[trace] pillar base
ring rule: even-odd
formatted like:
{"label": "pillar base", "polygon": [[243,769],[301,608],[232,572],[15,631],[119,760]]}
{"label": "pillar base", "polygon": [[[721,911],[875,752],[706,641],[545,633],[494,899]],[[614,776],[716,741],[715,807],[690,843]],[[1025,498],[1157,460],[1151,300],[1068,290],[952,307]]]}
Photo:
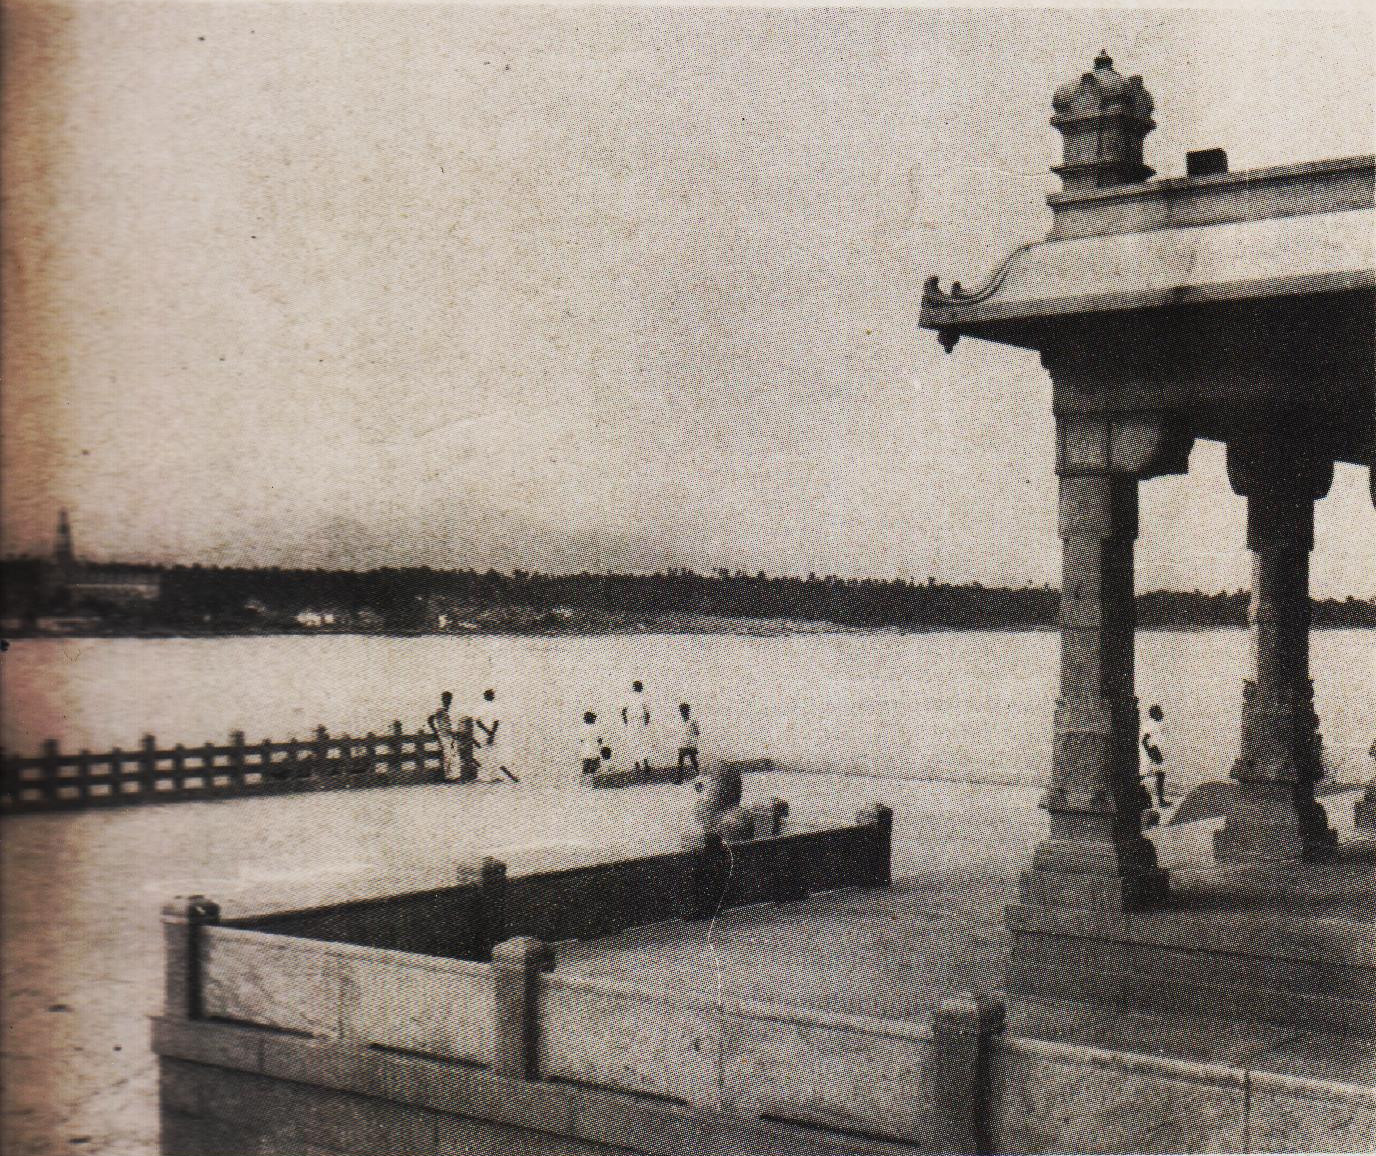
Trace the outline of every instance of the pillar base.
{"label": "pillar base", "polygon": [[1169,896],[1169,872],[1163,868],[1153,868],[1129,875],[1108,875],[1035,869],[1024,872],[1021,877],[1019,891],[1022,904],[1043,908],[1065,907],[1119,912],[1142,910],[1163,904]]}
{"label": "pillar base", "polygon": [[1214,856],[1217,861],[1234,863],[1284,861],[1312,861],[1332,857],[1337,845],[1337,834],[1328,824],[1326,812],[1314,799],[1312,784],[1243,782],[1230,803],[1223,828],[1214,833]]}

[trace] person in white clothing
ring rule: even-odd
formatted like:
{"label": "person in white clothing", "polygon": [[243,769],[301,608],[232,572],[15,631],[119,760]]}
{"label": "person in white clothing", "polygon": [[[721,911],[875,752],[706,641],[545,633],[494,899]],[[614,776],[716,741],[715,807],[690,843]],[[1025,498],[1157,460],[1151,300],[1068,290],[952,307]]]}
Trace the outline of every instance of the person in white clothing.
{"label": "person in white clothing", "polygon": [[596,774],[601,767],[603,759],[603,741],[595,712],[589,710],[584,713],[579,739],[579,752],[584,781]]}
{"label": "person in white clothing", "polygon": [[632,684],[632,696],[620,712],[625,732],[627,757],[632,759],[635,771],[648,771],[650,767],[649,742],[649,730],[651,717],[642,682],[636,679]]}
{"label": "person in white clothing", "polygon": [[1168,749],[1168,732],[1162,707],[1158,704],[1153,704],[1148,711],[1148,718],[1142,732],[1141,745],[1151,764],[1149,773],[1154,777],[1157,805],[1163,807],[1168,804],[1165,796],[1166,760]]}
{"label": "person in white clothing", "polygon": [[453,696],[450,691],[442,692],[440,707],[430,715],[427,721],[432,731],[439,740],[443,773],[444,778],[449,781],[460,781],[462,777],[463,761],[458,732],[455,727],[451,709]]}
{"label": "person in white clothing", "polygon": [[697,720],[691,717],[691,706],[687,703],[680,703],[679,710],[681,719],[679,745],[677,760],[677,777],[680,782],[689,766],[695,775],[699,770],[699,756],[700,728]]}
{"label": "person in white clothing", "polygon": [[[498,736],[502,721],[493,714],[488,720],[474,716],[475,738],[484,749],[485,755],[484,761],[497,770],[508,779],[518,781],[509,766],[510,755],[505,741],[499,744]],[[490,688],[483,692],[483,704],[481,709],[486,713],[495,711],[495,691]],[[501,781],[495,777],[493,781]],[[509,730],[503,733],[509,735]]]}

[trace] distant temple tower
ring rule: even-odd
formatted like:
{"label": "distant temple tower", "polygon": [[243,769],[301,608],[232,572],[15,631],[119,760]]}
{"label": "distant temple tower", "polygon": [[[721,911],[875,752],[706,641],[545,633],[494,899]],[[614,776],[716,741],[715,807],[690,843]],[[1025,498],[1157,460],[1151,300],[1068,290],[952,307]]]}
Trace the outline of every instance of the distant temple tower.
{"label": "distant temple tower", "polygon": [[59,567],[70,567],[76,562],[72,535],[67,511],[63,508],[59,514],[55,549],[54,554],[54,560]]}
{"label": "distant temple tower", "polygon": [[40,587],[44,604],[70,609],[97,608],[156,601],[161,595],[161,576],[150,566],[82,563],[76,556],[70,518],[64,508],[59,514],[53,557],[44,565]]}

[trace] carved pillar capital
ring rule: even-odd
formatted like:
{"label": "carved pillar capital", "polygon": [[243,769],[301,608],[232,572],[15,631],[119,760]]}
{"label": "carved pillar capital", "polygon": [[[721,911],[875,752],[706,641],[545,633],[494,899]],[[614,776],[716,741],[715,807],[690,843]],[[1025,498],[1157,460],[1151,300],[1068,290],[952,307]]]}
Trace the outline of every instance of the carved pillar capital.
{"label": "carved pillar capital", "polygon": [[1136,413],[1118,415],[1062,416],[1057,419],[1056,472],[1063,477],[1115,475],[1131,476],[1140,480],[1168,474],[1186,473],[1194,439],[1185,422],[1168,414]]}
{"label": "carved pillar capital", "polygon": [[1235,493],[1244,497],[1265,496],[1313,502],[1326,496],[1333,480],[1334,466],[1333,460],[1302,441],[1289,442],[1279,433],[1268,432],[1235,438],[1227,443],[1227,470],[1230,483]]}

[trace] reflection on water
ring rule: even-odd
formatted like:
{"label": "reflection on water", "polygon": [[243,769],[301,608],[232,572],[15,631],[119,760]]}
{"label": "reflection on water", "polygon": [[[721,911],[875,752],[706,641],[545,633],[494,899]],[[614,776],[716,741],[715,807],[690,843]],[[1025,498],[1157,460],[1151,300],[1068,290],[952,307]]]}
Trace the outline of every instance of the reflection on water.
{"label": "reflection on water", "polygon": [[[111,639],[20,640],[0,660],[4,745],[26,753],[51,735],[70,748],[133,747],[145,731],[168,743],[219,741],[238,728],[252,741],[306,736],[319,723],[337,734],[384,730],[394,717],[419,730],[445,688],[455,691],[457,707],[475,708],[483,687],[496,688],[505,749],[517,771],[547,785],[577,782],[578,725],[584,709],[597,709],[605,720],[618,714],[634,677],[645,680],[661,759],[677,747],[677,703],[689,700],[701,722],[706,757],[772,757],[781,767],[904,776],[1036,782],[1049,768],[1058,650],[1054,633],[803,634],[787,637],[636,635],[585,637],[429,637],[299,636],[165,640]],[[1184,785],[1225,774],[1235,751],[1246,636],[1242,631],[1142,633],[1138,640],[1138,697],[1163,703],[1171,722],[1173,771]],[[1317,706],[1333,771],[1349,779],[1370,775],[1365,753],[1376,730],[1376,631],[1316,631],[1312,647]]]}

